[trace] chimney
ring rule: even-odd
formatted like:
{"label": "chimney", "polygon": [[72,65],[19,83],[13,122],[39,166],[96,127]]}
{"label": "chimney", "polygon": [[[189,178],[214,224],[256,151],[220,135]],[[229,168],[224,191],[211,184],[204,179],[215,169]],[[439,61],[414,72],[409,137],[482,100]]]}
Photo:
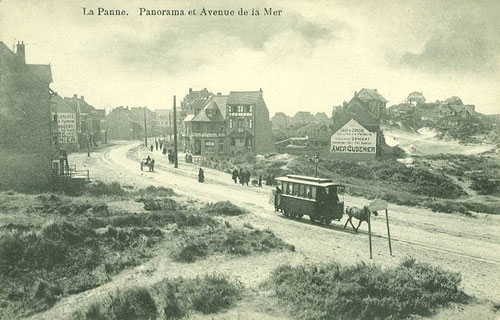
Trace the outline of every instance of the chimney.
{"label": "chimney", "polygon": [[374,91],[377,92],[377,89],[375,87]]}
{"label": "chimney", "polygon": [[25,56],[25,46],[23,42],[19,43],[18,41],[17,46],[17,56],[21,59],[24,64],[26,63]]}
{"label": "chimney", "polygon": [[357,91],[354,92],[354,97],[357,97],[358,95]]}
{"label": "chimney", "polygon": [[77,99],[78,97],[76,93],[75,95],[74,93],[73,98]]}
{"label": "chimney", "polygon": [[192,93],[192,88],[189,88],[189,93]]}
{"label": "chimney", "polygon": [[216,94],[219,96],[222,94],[219,92]]}
{"label": "chimney", "polygon": [[259,90],[262,94],[263,91],[261,87]]}
{"label": "chimney", "polygon": [[83,95],[80,97],[82,101],[83,99],[84,101],[84,96]]}

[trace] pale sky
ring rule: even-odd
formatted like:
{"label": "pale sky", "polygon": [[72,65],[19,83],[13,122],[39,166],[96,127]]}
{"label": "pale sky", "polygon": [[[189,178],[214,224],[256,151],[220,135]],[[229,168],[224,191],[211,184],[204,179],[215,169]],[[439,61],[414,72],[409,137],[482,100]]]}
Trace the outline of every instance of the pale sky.
{"label": "pale sky", "polygon": [[[271,115],[279,111],[292,115],[301,110],[331,114],[331,106],[350,100],[354,92],[364,88],[376,88],[389,101],[388,106],[404,101],[410,91],[422,91],[428,102],[457,95],[467,104],[475,104],[478,111],[487,114],[500,113],[500,1],[428,0],[404,0],[400,1],[366,0],[285,1],[277,0],[255,1],[186,1],[0,0],[0,40],[11,48],[19,41],[25,41],[27,63],[51,63],[54,81],[50,87],[62,96],[84,95],[88,102],[98,108],[110,109],[121,105],[171,108],[173,94],[179,102],[191,87],[196,90],[206,87],[214,93],[221,92],[225,94],[232,90],[262,90]],[[236,16],[228,17],[188,16],[187,11],[194,8],[198,13],[203,9],[259,9],[261,16]],[[84,16],[82,7],[95,10],[99,7],[128,10],[129,16]],[[186,16],[138,16],[140,6],[149,9],[184,9]],[[281,16],[263,16],[263,7],[283,10]]]}

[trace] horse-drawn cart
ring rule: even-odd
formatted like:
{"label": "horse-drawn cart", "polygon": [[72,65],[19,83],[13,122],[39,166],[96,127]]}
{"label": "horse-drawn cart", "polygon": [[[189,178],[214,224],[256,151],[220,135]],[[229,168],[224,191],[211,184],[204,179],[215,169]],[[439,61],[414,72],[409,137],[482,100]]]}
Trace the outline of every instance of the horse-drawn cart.
{"label": "horse-drawn cart", "polygon": [[147,171],[152,172],[154,171],[155,160],[154,159],[150,159],[146,158],[146,159],[141,160],[140,165],[141,171],[144,171],[144,167],[148,167],[149,170]]}

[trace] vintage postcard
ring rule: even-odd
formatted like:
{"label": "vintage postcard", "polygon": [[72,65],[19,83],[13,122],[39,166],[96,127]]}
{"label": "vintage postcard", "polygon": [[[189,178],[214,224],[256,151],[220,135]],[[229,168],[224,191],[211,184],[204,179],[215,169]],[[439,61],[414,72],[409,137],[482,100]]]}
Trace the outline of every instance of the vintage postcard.
{"label": "vintage postcard", "polygon": [[0,305],[0,319],[117,319],[500,319],[500,13],[499,0],[312,0],[186,0],[0,0]]}

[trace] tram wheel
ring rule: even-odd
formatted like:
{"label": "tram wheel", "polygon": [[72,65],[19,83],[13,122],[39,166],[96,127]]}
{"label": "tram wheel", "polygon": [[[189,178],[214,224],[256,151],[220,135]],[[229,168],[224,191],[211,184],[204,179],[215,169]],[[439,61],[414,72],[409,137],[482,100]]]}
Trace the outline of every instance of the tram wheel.
{"label": "tram wheel", "polygon": [[323,224],[328,225],[331,223],[331,219],[327,218],[323,218],[322,221]]}
{"label": "tram wheel", "polygon": [[289,211],[287,210],[283,210],[283,213],[285,217],[289,217],[290,215]]}

